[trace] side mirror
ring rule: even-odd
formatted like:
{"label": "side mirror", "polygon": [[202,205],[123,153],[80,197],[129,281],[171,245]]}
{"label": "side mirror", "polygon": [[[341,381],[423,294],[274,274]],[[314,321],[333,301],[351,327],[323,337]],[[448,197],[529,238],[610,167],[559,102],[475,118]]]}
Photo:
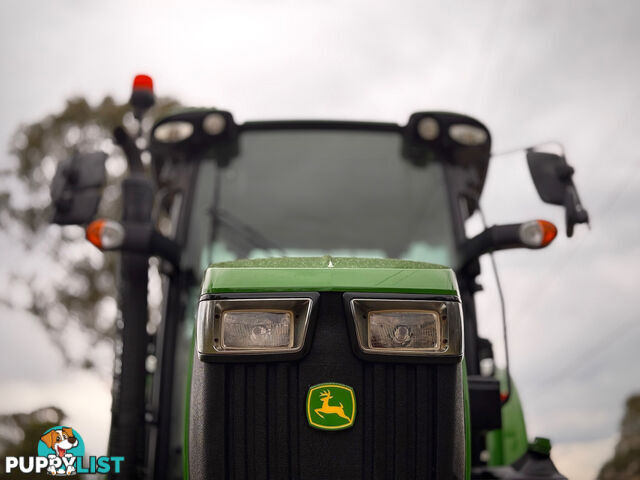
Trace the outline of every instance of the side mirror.
{"label": "side mirror", "polygon": [[105,183],[106,177],[105,162],[108,156],[103,152],[93,152],[86,154],[76,154],[71,158],[59,163],[51,185],[51,195],[54,211],[52,223],[63,225],[77,225],[89,223],[96,214],[101,195],[101,190]]}
{"label": "side mirror", "polygon": [[572,179],[574,169],[568,165],[564,156],[556,154],[528,149],[526,154],[528,166],[537,191],[541,199],[546,203],[564,206],[567,234],[568,238],[572,236],[576,224],[589,222],[588,213],[581,203],[575,186]]}

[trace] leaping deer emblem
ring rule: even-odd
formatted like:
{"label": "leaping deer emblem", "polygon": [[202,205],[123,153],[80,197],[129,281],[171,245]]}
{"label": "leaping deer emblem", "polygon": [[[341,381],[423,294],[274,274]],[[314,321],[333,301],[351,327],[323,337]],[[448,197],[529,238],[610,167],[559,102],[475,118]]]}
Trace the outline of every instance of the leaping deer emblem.
{"label": "leaping deer emblem", "polygon": [[317,415],[324,419],[325,418],[321,413],[328,414],[336,414],[340,417],[350,421],[352,420],[344,413],[344,409],[343,405],[339,401],[339,406],[333,406],[329,405],[329,401],[334,397],[330,393],[329,389],[321,392],[319,396],[322,402],[322,407],[318,408],[314,410]]}

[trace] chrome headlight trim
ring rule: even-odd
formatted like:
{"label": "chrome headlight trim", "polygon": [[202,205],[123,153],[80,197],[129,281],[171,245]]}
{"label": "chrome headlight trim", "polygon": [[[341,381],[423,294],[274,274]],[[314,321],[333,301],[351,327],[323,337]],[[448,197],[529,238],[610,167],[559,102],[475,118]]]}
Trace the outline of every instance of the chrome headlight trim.
{"label": "chrome headlight trim", "polygon": [[[276,360],[280,358],[304,355],[310,345],[310,331],[317,303],[318,294],[311,292],[300,296],[254,296],[248,293],[246,297],[235,295],[233,299],[228,296],[206,295],[200,299],[196,321],[196,349],[198,356],[201,360],[225,360],[229,361],[256,360]],[[245,312],[250,311],[263,311],[267,312],[280,311],[292,312],[293,320],[291,345],[284,347],[225,348],[222,335],[222,323],[223,313],[231,311]]]}
{"label": "chrome headlight trim", "polygon": [[[372,296],[365,294],[345,294],[345,304],[350,315],[350,331],[353,337],[353,344],[357,355],[367,359],[389,361],[394,358],[400,361],[416,360],[433,361],[458,361],[462,359],[464,342],[463,331],[463,320],[461,304],[456,298],[441,298],[424,296],[420,298],[403,295],[397,297],[380,295]],[[433,312],[438,315],[437,345],[433,348],[371,347],[370,338],[369,313],[379,311],[414,311]]]}

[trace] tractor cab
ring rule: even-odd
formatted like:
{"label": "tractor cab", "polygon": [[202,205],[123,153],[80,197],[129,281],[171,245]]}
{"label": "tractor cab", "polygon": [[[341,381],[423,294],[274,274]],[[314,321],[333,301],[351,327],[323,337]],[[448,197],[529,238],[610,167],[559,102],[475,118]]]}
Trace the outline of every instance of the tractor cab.
{"label": "tractor cab", "polygon": [[[507,248],[544,249],[557,234],[554,224],[541,220],[490,227],[468,239],[464,223],[478,208],[491,156],[491,135],[483,123],[465,115],[443,112],[415,112],[405,124],[337,121],[273,121],[235,122],[232,113],[215,109],[186,109],[158,119],[149,133],[145,151],[150,161],[143,163],[138,141],[122,127],[113,134],[129,162],[129,172],[122,184],[122,219],[94,219],[104,175],[104,157],[76,157],[57,172],[52,192],[56,224],[87,224],[87,237],[97,248],[121,251],[120,285],[121,339],[117,351],[110,453],[124,456],[123,473],[131,478],[265,478],[299,479],[332,478],[563,478],[551,463],[547,439],[528,440],[517,391],[507,369],[481,373],[480,361],[493,357],[491,342],[478,336],[474,300],[480,255]],[[531,148],[527,153],[528,166],[542,201],[565,206],[568,230],[589,220],[571,179],[571,170],[563,156]],[[146,330],[149,257],[159,257],[163,279],[163,311],[159,329],[151,336]],[[137,118],[141,119],[154,98],[149,82],[138,82],[131,100]],[[157,368],[148,368],[152,356]]]}

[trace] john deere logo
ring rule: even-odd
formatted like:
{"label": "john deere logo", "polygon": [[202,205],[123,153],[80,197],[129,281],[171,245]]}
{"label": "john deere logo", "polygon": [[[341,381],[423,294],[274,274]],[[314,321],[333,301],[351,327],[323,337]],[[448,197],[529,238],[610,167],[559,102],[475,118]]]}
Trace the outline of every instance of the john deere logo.
{"label": "john deere logo", "polygon": [[308,392],[306,405],[307,417],[310,426],[318,429],[327,430],[341,430],[351,427],[354,423],[356,411],[356,406],[354,390],[350,387],[346,385],[335,383],[324,383],[310,387]]}

